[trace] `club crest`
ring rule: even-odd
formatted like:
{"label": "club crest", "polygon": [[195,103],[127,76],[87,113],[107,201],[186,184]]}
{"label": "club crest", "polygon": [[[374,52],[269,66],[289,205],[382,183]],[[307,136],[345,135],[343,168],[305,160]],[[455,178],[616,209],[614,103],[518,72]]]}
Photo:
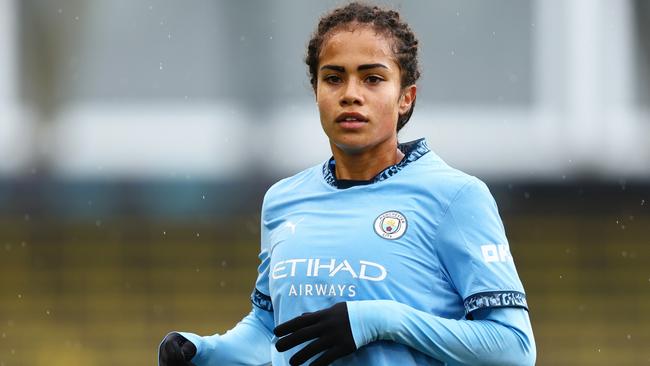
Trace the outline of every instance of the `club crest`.
{"label": "club crest", "polygon": [[399,211],[387,211],[377,217],[374,223],[374,230],[380,237],[391,240],[400,238],[405,232],[407,228],[407,220]]}

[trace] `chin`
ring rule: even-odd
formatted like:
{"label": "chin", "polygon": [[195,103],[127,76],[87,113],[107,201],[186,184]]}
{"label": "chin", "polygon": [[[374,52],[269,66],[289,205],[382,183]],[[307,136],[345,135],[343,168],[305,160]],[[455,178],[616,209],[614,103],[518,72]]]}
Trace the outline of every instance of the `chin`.
{"label": "chin", "polygon": [[364,143],[352,141],[343,142],[341,141],[333,141],[333,144],[338,148],[347,154],[353,155],[355,154],[359,154],[365,151],[368,147],[368,145]]}

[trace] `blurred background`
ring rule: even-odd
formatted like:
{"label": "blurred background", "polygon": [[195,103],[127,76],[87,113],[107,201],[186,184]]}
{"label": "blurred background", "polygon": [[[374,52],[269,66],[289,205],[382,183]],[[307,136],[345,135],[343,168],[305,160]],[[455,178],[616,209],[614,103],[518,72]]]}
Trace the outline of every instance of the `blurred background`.
{"label": "blurred background", "polygon": [[[169,330],[187,330],[206,335],[227,330],[248,313],[257,264],[260,204],[265,190],[278,179],[324,161],[330,156],[302,59],[307,42],[320,14],[344,2],[292,0],[256,1],[0,0],[0,365],[156,365],[158,343]],[[527,291],[537,344],[539,365],[650,365],[650,2],[642,0],[493,0],[379,2],[399,9],[420,37],[422,78],[419,83],[417,111],[399,138],[405,141],[425,136],[434,150],[452,165],[486,180],[499,205],[519,271]]]}

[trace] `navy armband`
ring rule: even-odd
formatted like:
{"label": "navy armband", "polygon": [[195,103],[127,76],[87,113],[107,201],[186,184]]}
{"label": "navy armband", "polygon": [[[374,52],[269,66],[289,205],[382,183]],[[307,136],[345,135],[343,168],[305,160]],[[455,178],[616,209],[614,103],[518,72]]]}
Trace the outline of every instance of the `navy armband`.
{"label": "navy armband", "polygon": [[496,292],[484,292],[475,294],[470,296],[464,300],[464,305],[466,314],[469,314],[474,311],[480,309],[491,308],[514,307],[528,309],[525,293],[514,291],[498,291]]}
{"label": "navy armband", "polygon": [[271,312],[273,311],[273,308],[270,296],[264,294],[255,288],[255,289],[251,295],[251,301],[254,305],[263,310],[265,310]]}

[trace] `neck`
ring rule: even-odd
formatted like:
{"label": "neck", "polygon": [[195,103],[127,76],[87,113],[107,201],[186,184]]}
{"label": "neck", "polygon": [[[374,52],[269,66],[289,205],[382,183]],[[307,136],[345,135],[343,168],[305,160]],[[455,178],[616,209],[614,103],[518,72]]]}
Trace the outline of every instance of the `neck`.
{"label": "neck", "polygon": [[357,152],[350,152],[331,143],[333,155],[336,162],[335,171],[337,179],[350,180],[370,180],[386,168],[399,162],[405,156],[397,147],[397,140],[390,143],[382,144]]}

